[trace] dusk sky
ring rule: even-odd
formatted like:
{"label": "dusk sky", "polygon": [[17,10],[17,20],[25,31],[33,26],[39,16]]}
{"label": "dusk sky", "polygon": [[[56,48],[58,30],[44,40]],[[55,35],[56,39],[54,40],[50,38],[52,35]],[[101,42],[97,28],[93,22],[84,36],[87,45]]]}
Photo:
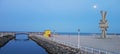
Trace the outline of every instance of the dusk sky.
{"label": "dusk sky", "polygon": [[49,29],[53,31],[54,29],[57,32],[77,32],[77,29],[80,28],[80,32],[95,33],[100,33],[101,31],[99,27],[100,19],[102,19],[101,16],[100,11],[103,10],[107,11],[107,15],[106,17],[108,21],[109,26],[108,31],[110,33],[120,33],[120,5],[120,0],[0,0],[0,31],[44,31],[45,29]]}

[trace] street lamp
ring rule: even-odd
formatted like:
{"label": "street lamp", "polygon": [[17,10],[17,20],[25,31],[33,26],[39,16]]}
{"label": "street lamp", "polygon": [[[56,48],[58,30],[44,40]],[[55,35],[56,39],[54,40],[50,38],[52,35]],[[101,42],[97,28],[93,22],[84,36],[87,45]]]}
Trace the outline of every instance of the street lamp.
{"label": "street lamp", "polygon": [[55,38],[55,30],[53,30],[53,35]]}
{"label": "street lamp", "polygon": [[80,41],[79,43],[80,39],[80,29],[78,29],[78,50],[80,47]]}

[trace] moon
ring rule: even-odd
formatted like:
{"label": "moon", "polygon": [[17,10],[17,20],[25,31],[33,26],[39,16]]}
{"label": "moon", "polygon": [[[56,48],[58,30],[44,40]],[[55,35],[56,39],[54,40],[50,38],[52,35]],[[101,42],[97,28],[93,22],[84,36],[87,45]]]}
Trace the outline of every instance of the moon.
{"label": "moon", "polygon": [[96,9],[97,7],[97,5],[93,5],[93,8]]}

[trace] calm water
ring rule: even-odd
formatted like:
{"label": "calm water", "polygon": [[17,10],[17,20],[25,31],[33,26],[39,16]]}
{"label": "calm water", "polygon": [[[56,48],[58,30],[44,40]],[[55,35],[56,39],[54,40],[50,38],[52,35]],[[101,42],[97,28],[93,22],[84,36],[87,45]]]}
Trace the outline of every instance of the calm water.
{"label": "calm water", "polygon": [[[76,32],[57,32],[54,34],[65,35],[78,35],[78,33]],[[80,35],[85,35],[89,36],[94,35],[101,35],[101,33],[80,33]],[[120,35],[119,33],[107,33],[107,35]]]}
{"label": "calm water", "polygon": [[28,36],[26,35],[17,35],[16,38],[18,40],[12,40],[5,45],[4,47],[0,48],[0,54],[48,54],[43,48],[39,46],[33,41],[29,39],[28,41]]}

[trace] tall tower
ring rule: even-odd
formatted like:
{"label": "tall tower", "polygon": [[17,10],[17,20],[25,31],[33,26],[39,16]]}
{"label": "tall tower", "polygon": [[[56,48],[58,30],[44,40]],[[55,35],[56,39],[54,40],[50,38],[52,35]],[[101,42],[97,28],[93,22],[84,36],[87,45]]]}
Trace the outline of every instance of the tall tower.
{"label": "tall tower", "polygon": [[100,20],[100,27],[102,31],[101,38],[106,38],[106,33],[108,26],[107,19],[106,21],[106,16],[107,12],[105,11],[101,11],[102,20]]}

